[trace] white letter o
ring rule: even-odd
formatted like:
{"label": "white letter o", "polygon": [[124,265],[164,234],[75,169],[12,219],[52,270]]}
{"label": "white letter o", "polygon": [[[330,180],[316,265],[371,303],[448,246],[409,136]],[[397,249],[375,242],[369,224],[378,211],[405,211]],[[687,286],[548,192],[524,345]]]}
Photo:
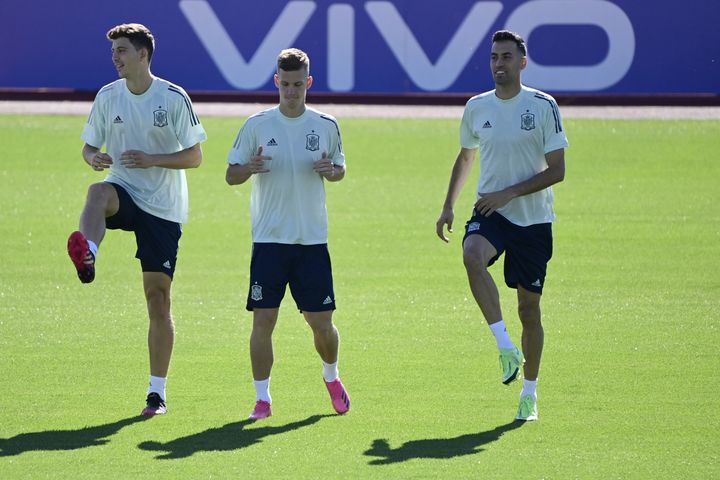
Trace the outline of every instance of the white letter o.
{"label": "white letter o", "polygon": [[[508,18],[506,28],[520,33],[527,39],[534,29],[542,25],[593,25],[605,30],[609,40],[609,46],[606,58],[600,63],[589,66],[545,66],[529,61],[524,74],[524,82],[535,88],[559,91],[588,91],[601,90],[612,86],[621,80],[632,66],[635,50],[635,38],[633,26],[624,11],[614,4],[605,0],[534,0],[519,6]],[[578,55],[582,54],[582,46],[578,50]]]}

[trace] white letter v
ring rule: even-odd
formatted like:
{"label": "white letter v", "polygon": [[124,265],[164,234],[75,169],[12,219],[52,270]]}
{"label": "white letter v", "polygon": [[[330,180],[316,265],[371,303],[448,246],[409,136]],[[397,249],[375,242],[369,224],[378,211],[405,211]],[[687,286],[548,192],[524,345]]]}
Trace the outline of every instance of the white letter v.
{"label": "white letter v", "polygon": [[[488,1],[476,2],[434,65],[430,61],[392,2],[383,1],[368,1],[365,6],[367,12],[382,35],[398,61],[415,84],[422,89],[428,91],[439,91],[447,89],[454,83],[465,67],[479,45],[502,10],[502,3],[498,1]],[[440,8],[451,8],[446,2],[445,6]],[[408,8],[412,8],[412,4],[408,2]]]}
{"label": "white letter v", "polygon": [[206,0],[181,0],[179,5],[181,10],[227,82],[237,89],[257,89],[266,83],[275,70],[277,54],[283,49],[291,46],[305,26],[316,7],[314,1],[289,1],[249,62],[245,61],[225,29]]}

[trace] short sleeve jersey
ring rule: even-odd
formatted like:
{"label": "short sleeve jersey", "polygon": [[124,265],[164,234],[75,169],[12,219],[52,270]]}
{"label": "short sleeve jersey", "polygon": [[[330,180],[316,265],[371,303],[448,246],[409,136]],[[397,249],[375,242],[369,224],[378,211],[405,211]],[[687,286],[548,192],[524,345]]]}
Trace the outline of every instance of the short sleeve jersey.
{"label": "short sleeve jersey", "polygon": [[313,162],[321,159],[323,151],[335,165],[345,165],[345,159],[339,127],[335,118],[308,107],[301,116],[294,118],[285,117],[277,106],[250,117],[241,129],[228,156],[228,164],[246,164],[257,151],[259,146],[263,148],[262,155],[273,157],[265,163],[270,172],[253,175],[250,203],[253,242],[311,245],[328,243],[328,220],[324,179],[313,170]]}
{"label": "short sleeve jersey", "polygon": [[[511,99],[503,100],[497,97],[494,90],[473,97],[466,104],[460,130],[460,141],[463,148],[473,149],[480,148],[480,176],[477,189],[479,199],[480,193],[497,191],[526,180],[546,169],[547,165],[544,155],[549,152],[567,147],[568,143],[556,101],[550,96],[537,90],[522,86],[520,93]],[[520,226],[551,222],[555,219],[552,187],[540,191],[515,198],[497,211],[513,223]]]}
{"label": "short sleeve jersey", "polygon": [[182,88],[160,78],[154,77],[149,89],[141,95],[132,94],[127,87],[125,79],[121,79],[105,86],[97,94],[89,117],[81,137],[87,144],[99,148],[105,145],[107,153],[113,160],[106,181],[120,185],[129,193],[139,208],[157,217],[174,222],[186,223],[188,214],[188,195],[187,184],[184,170],[155,167],[144,169],[128,169],[121,165],[119,160],[122,153],[128,150],[141,150],[148,154],[171,154],[193,146],[205,140],[207,136],[205,131],[193,109],[190,99]]}

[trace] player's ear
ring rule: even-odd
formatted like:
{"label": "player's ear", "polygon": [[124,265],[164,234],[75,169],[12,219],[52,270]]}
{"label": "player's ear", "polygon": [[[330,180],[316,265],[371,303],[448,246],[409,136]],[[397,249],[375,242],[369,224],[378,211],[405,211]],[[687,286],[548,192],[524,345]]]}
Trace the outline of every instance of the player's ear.
{"label": "player's ear", "polygon": [[277,88],[281,87],[280,86],[279,81],[279,77],[277,73],[275,73],[273,79],[274,77],[274,83]]}
{"label": "player's ear", "polygon": [[528,61],[527,56],[523,56],[521,62],[521,70],[525,69],[528,63]]}
{"label": "player's ear", "polygon": [[313,77],[309,75],[308,74],[307,80],[306,89],[310,89],[313,83]]}

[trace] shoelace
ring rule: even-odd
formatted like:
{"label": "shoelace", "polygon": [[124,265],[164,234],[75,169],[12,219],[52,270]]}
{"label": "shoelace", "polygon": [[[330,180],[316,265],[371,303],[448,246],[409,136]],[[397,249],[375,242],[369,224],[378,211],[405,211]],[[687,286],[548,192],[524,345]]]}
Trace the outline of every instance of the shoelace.
{"label": "shoelace", "polygon": [[526,396],[521,399],[520,406],[520,410],[524,413],[531,413],[533,409],[534,403],[534,399],[530,396]]}
{"label": "shoelace", "polygon": [[164,403],[160,397],[157,393],[152,393],[150,394],[149,394],[146,401],[147,405],[153,408],[159,408],[160,406],[164,406]]}

